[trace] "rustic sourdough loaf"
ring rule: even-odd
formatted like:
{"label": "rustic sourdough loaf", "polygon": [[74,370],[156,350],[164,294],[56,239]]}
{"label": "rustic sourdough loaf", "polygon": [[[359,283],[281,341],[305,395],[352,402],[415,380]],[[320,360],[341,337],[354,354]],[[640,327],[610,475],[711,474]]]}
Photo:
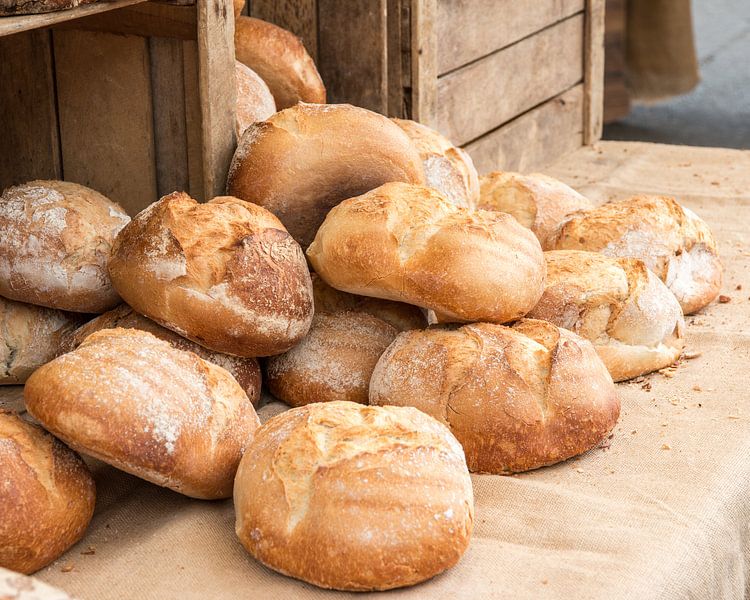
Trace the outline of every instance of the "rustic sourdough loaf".
{"label": "rustic sourdough loaf", "polygon": [[255,122],[265,120],[276,112],[276,106],[272,95],[266,83],[251,69],[239,61],[235,61],[236,85],[237,98],[236,109],[236,129],[237,139],[240,139],[247,127]]}

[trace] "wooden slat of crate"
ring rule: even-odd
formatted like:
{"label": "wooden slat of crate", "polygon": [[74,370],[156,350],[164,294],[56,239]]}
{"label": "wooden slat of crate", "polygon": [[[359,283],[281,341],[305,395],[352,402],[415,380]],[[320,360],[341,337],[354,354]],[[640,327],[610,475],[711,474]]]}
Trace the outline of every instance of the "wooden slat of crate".
{"label": "wooden slat of crate", "polygon": [[584,47],[584,136],[583,141],[584,145],[590,145],[601,139],[603,126],[604,66],[605,0],[586,0]]}

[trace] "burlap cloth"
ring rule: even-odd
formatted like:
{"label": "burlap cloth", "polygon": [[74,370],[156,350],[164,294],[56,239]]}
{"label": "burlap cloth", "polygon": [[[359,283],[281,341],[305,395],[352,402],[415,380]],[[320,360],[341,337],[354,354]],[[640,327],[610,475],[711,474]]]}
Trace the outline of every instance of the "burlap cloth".
{"label": "burlap cloth", "polygon": [[[718,236],[726,270],[724,292],[732,301],[711,306],[702,314],[688,319],[688,350],[702,355],[680,364],[669,376],[658,374],[621,386],[623,414],[611,440],[580,458],[520,476],[475,476],[476,527],[469,551],[454,569],[418,587],[389,593],[400,598],[740,598],[745,594],[750,555],[750,409],[747,398],[750,372],[750,152],[604,142],[570,156],[547,170],[597,199],[625,196],[636,191],[672,194],[703,216]],[[305,598],[342,597],[279,575],[252,561],[235,538],[232,501],[206,502],[191,500],[106,467],[95,469],[99,495],[96,513],[85,539],[37,577],[86,600],[117,598]],[[278,405],[264,408],[264,413],[278,409]]]}

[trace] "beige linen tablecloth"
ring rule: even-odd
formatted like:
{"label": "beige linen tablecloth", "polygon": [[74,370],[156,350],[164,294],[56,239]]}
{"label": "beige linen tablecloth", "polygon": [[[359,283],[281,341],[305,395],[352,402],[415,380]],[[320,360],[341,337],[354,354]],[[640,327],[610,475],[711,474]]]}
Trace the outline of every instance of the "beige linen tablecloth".
{"label": "beige linen tablecloth", "polygon": [[[739,598],[745,595],[750,555],[750,233],[750,152],[614,143],[604,143],[569,156],[548,170],[599,201],[639,191],[674,195],[705,218],[719,239],[726,271],[724,293],[731,301],[710,306],[703,314],[688,318],[688,351],[701,354],[668,371],[619,386],[623,404],[622,415],[612,438],[580,458],[519,476],[473,476],[476,504],[476,528],[470,548],[456,568],[420,586],[390,593],[393,598]],[[232,501],[206,502],[191,500],[101,465],[95,469],[99,496],[96,513],[85,539],[37,577],[86,600],[118,598],[345,598],[279,575],[252,561],[235,538]],[[17,388],[5,391],[5,397],[20,395]],[[263,408],[264,414],[278,409],[279,404]]]}

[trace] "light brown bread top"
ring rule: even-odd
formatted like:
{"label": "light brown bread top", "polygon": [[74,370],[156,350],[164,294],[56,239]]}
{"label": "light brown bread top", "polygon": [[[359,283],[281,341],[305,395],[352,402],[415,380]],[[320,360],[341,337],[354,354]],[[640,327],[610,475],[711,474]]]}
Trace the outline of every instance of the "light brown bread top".
{"label": "light brown bread top", "polygon": [[29,577],[16,572],[0,568],[0,597],[4,600],[74,600],[74,598],[66,593],[50,586],[36,578]]}
{"label": "light brown bread top", "polygon": [[241,386],[254,406],[258,407],[261,397],[261,374],[257,358],[244,358],[212,351],[165,328],[148,318],[139,314],[126,304],[122,305],[88,322],[66,336],[61,347],[61,353],[73,351],[90,335],[100,330],[120,328],[146,331],[170,344],[177,349],[195,353],[202,359],[226,369]]}
{"label": "light brown bread top", "polygon": [[273,96],[265,82],[251,69],[239,61],[235,61],[236,87],[237,94],[236,115],[236,129],[237,139],[240,139],[246,128],[254,122],[263,121],[267,119],[276,112],[276,108]]}
{"label": "light brown bread top", "polygon": [[331,286],[350,293],[404,302],[434,310],[443,321],[480,321],[507,322],[521,317],[536,304],[543,290],[545,271],[543,255],[539,243],[530,231],[504,213],[463,209],[452,204],[438,191],[422,186],[399,183],[389,183],[358,197],[344,201],[330,212],[307,252],[308,257],[316,272]]}
{"label": "light brown bread top", "polygon": [[561,225],[550,241],[550,249],[565,249],[597,251],[609,256],[638,258],[667,285],[677,298],[685,314],[690,314],[709,304],[719,294],[722,277],[722,268],[715,241],[706,223],[691,211],[683,207],[670,197],[641,195],[625,200],[608,203],[586,212],[574,213]]}
{"label": "light brown bread top", "polygon": [[96,492],[94,482],[86,466],[78,455],[41,428],[26,422],[14,414],[0,412],[0,540],[0,566],[27,574],[37,571],[57,558],[82,537],[93,514]]}
{"label": "light brown bread top", "polygon": [[589,341],[544,321],[524,318],[511,328],[487,323],[470,324],[459,328],[445,326],[402,333],[381,357],[372,375],[370,386],[370,403],[374,405],[413,406],[447,425],[463,446],[470,471],[499,474],[524,471],[556,463],[586,451],[601,441],[616,424],[621,404],[611,377]]}
{"label": "light brown bread top", "polygon": [[463,149],[455,146],[446,138],[438,132],[415,121],[393,118],[392,120],[409,136],[419,152],[423,162],[426,185],[442,192],[452,202],[458,206],[473,209],[479,200],[480,190],[478,174],[471,158]]}
{"label": "light brown bread top", "polygon": [[107,329],[92,334],[74,351],[61,356],[37,370],[28,380],[23,394],[27,409],[43,426],[74,448],[139,477],[195,498],[211,499],[229,497],[239,460],[259,425],[258,417],[244,392],[227,371],[188,352],[179,350],[149,333],[134,329]]}
{"label": "light brown bread top", "polygon": [[235,50],[237,59],[252,69],[265,81],[274,97],[277,108],[281,110],[293,106],[299,102],[326,103],[326,89],[314,63],[300,39],[290,32],[269,22],[247,16],[238,16],[235,22]]}
{"label": "light brown bread top", "polygon": [[343,104],[337,105],[300,104],[277,113],[265,122],[257,123],[248,128],[239,143],[230,167],[227,189],[230,194],[265,207],[279,217],[294,238],[305,248],[311,243],[318,228],[331,208],[346,199],[366,192],[390,181],[423,182],[424,176],[420,157],[407,135],[386,117],[365,109]]}
{"label": "light brown bread top", "polygon": [[119,299],[111,284],[107,271],[107,262],[112,244],[117,234],[130,220],[121,207],[95,191],[75,183],[39,180],[6,189],[0,198],[0,295],[10,299],[67,311],[90,313],[103,312],[119,303]]}
{"label": "light brown bread top", "polygon": [[545,292],[536,307],[529,313],[529,317],[549,321],[560,327],[571,330],[592,342],[615,381],[621,381],[668,366],[679,358],[685,343],[684,321],[681,308],[673,294],[639,259],[613,258],[598,253],[572,250],[546,252],[547,276]]}
{"label": "light brown bread top", "polygon": [[480,198],[477,206],[482,209],[499,211],[511,214],[522,225],[532,230],[539,240],[543,248],[547,250],[549,236],[553,234],[565,218],[575,211],[590,209],[594,206],[592,202],[561,181],[540,173],[524,174],[512,172],[496,171],[480,177]]}
{"label": "light brown bread top", "polygon": [[473,499],[471,483],[460,446],[445,427],[419,411],[410,408],[370,407],[348,402],[315,403],[288,411],[271,419],[260,430],[241,463],[235,483],[236,532],[249,553],[270,568],[325,588],[362,591],[394,588],[418,583],[452,567],[466,550],[473,527]]}
{"label": "light brown bread top", "polygon": [[201,205],[184,193],[174,192],[138,214],[117,238],[109,265],[112,280],[125,301],[136,310],[172,330],[214,351],[248,357],[282,353],[297,343],[309,329],[313,311],[312,285],[303,252],[275,216],[260,206],[231,197],[219,197]]}

